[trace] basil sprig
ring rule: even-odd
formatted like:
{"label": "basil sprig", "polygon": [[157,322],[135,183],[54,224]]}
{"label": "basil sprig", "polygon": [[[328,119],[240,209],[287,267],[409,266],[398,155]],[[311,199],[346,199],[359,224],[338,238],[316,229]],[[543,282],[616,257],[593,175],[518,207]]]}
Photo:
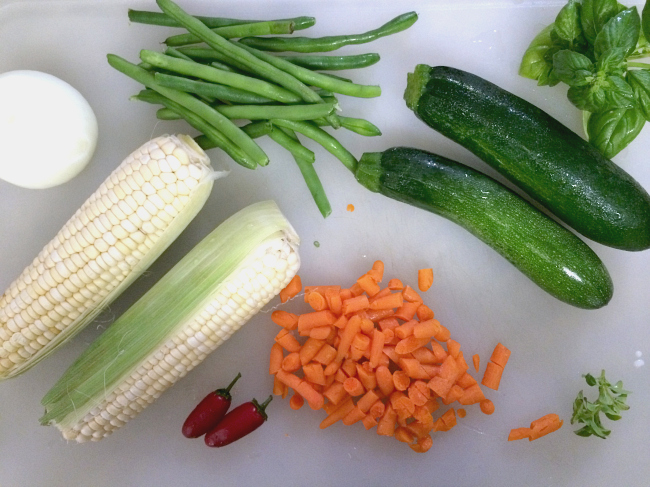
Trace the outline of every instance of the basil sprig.
{"label": "basil sprig", "polygon": [[537,81],[539,86],[546,85],[553,86],[561,82],[569,86],[567,97],[572,104],[587,114],[588,121],[585,125],[589,141],[610,159],[633,141],[650,117],[650,64],[640,63],[633,60],[650,55],[650,0],[646,0],[641,16],[636,7],[627,8],[614,0],[570,0],[559,12],[554,23],[543,30],[535,37],[524,54],[518,74]]}

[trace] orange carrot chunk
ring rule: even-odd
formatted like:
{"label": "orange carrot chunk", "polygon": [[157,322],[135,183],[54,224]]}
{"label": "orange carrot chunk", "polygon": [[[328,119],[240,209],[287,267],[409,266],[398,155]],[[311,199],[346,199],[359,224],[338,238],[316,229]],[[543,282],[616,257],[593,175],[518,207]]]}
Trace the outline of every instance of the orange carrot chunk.
{"label": "orange carrot chunk", "polygon": [[382,394],[387,396],[391,394],[394,389],[394,385],[392,375],[388,367],[384,365],[379,365],[376,370],[375,375],[377,382],[377,384]]}
{"label": "orange carrot chunk", "polygon": [[355,406],[351,398],[349,398],[342,403],[331,413],[322,421],[320,425],[320,429],[324,429],[332,425],[338,421],[343,419]]}
{"label": "orange carrot chunk", "polygon": [[365,390],[363,386],[359,380],[355,377],[349,377],[343,382],[343,386],[346,392],[351,396],[358,396],[364,394]]}
{"label": "orange carrot chunk", "polygon": [[295,372],[299,370],[301,366],[300,360],[300,356],[298,352],[293,352],[284,357],[282,364],[282,369],[288,372]]}
{"label": "orange carrot chunk", "polygon": [[307,332],[313,328],[329,325],[333,325],[338,319],[330,310],[322,310],[301,314],[298,318],[297,328],[300,333]]}
{"label": "orange carrot chunk", "polygon": [[324,391],[323,395],[331,402],[335,404],[338,404],[345,399],[349,397],[349,394],[345,390],[343,383],[339,382],[334,382]]}
{"label": "orange carrot chunk", "polygon": [[374,296],[380,292],[380,287],[377,282],[371,275],[365,274],[365,275],[356,280],[359,285],[370,297]]}
{"label": "orange carrot chunk", "polygon": [[414,317],[418,307],[419,307],[419,303],[416,302],[414,303],[405,302],[395,311],[394,316],[395,318],[407,321],[411,320]]}
{"label": "orange carrot chunk", "polygon": [[285,329],[283,329],[275,336],[275,342],[279,344],[283,348],[289,352],[297,352],[300,350],[301,346],[297,339]]}
{"label": "orange carrot chunk", "polygon": [[367,295],[361,294],[348,299],[342,300],[342,314],[347,315],[369,308],[370,304]]}
{"label": "orange carrot chunk", "polygon": [[417,316],[420,321],[424,321],[435,318],[434,317],[434,313],[427,305],[421,304],[419,305],[416,311]]}
{"label": "orange carrot chunk", "polygon": [[302,381],[295,390],[297,392],[304,398],[312,409],[317,410],[322,408],[324,404],[324,397],[322,394],[315,390],[313,386],[306,381]]}
{"label": "orange carrot chunk", "polygon": [[370,430],[378,424],[377,420],[372,415],[368,414],[367,414],[362,421],[363,424],[366,430]]}
{"label": "orange carrot chunk", "polygon": [[425,292],[430,288],[433,282],[434,277],[432,268],[427,268],[423,269],[418,269],[418,287],[420,291]]}
{"label": "orange carrot chunk", "polygon": [[307,302],[314,310],[319,311],[324,310],[328,308],[327,302],[325,298],[321,293],[315,291],[307,294]]}
{"label": "orange carrot chunk", "polygon": [[298,321],[298,316],[292,313],[282,310],[277,310],[272,312],[271,316],[271,320],[278,325],[289,330],[293,330],[296,329]]}
{"label": "orange carrot chunk", "polygon": [[377,299],[370,303],[369,304],[369,308],[372,310],[383,310],[396,308],[400,308],[403,304],[403,297],[401,293],[391,293],[387,295]]}
{"label": "orange carrot chunk", "polygon": [[552,413],[539,418],[531,423],[531,429],[532,431],[528,441],[532,441],[555,431],[561,428],[563,421],[559,419],[559,415]]}
{"label": "orange carrot chunk", "polygon": [[342,419],[343,424],[347,425],[351,425],[357,422],[362,420],[366,415],[357,405]]}
{"label": "orange carrot chunk", "polygon": [[405,287],[404,286],[401,280],[394,278],[389,280],[388,285],[387,287],[392,290],[401,290]]}
{"label": "orange carrot chunk", "polygon": [[409,376],[405,372],[401,370],[397,370],[392,374],[394,387],[399,391],[403,391],[407,390],[407,389],[410,384],[410,380]]}
{"label": "orange carrot chunk", "polygon": [[514,441],[523,439],[528,438],[530,438],[532,432],[531,428],[516,428],[511,430],[508,437],[508,441]]}
{"label": "orange carrot chunk", "polygon": [[440,326],[441,326],[439,321],[432,318],[427,320],[416,323],[413,329],[413,335],[417,338],[428,338],[430,339],[440,332]]}
{"label": "orange carrot chunk", "polygon": [[501,343],[499,342],[495,347],[489,360],[504,368],[505,368],[506,364],[507,363],[511,353],[511,351]]}
{"label": "orange carrot chunk", "polygon": [[419,294],[412,288],[410,286],[406,285],[402,291],[402,295],[405,301],[410,302],[417,302],[419,305],[422,304],[423,300]]}
{"label": "orange carrot chunk", "polygon": [[359,399],[356,405],[359,409],[365,413],[367,413],[373,405],[379,398],[373,390],[369,390]]}
{"label": "orange carrot chunk", "polygon": [[298,393],[294,393],[291,398],[289,402],[291,409],[296,410],[300,409],[304,404],[304,400],[302,396]]}
{"label": "orange carrot chunk", "polygon": [[304,374],[304,378],[308,381],[313,384],[324,386],[326,383],[323,366],[317,363],[310,363],[306,364],[302,367]]}
{"label": "orange carrot chunk", "polygon": [[395,411],[392,406],[388,404],[385,409],[384,414],[378,422],[377,429],[377,434],[387,436],[393,436],[395,431],[395,424],[397,419],[397,415]]}
{"label": "orange carrot chunk", "polygon": [[446,341],[447,349],[447,350],[450,355],[456,359],[457,359],[460,352],[460,345],[457,341],[450,339]]}
{"label": "orange carrot chunk", "polygon": [[269,364],[269,374],[273,375],[277,373],[277,371],[281,369],[282,365],[283,357],[283,349],[278,343],[274,343],[271,348]]}
{"label": "orange carrot chunk", "polygon": [[409,336],[404,339],[400,340],[395,347],[395,352],[400,355],[408,354],[414,351],[419,348],[424,346],[428,344],[430,340],[429,338],[417,338],[414,336]]}
{"label": "orange carrot chunk", "polygon": [[308,363],[312,360],[325,344],[324,341],[315,338],[309,337],[302,346],[299,352],[300,360],[301,364],[304,365]]}
{"label": "orange carrot chunk", "polygon": [[479,370],[480,361],[480,357],[479,354],[474,354],[472,357],[473,364],[476,372],[480,371]]}
{"label": "orange carrot chunk", "polygon": [[463,390],[463,394],[461,396],[458,400],[460,404],[465,405],[469,405],[479,403],[486,399],[485,398],[484,394],[478,383],[476,383]]}
{"label": "orange carrot chunk", "polygon": [[282,304],[286,302],[290,299],[296,296],[302,289],[302,285],[301,278],[296,274],[285,288],[279,293]]}
{"label": "orange carrot chunk", "polygon": [[483,413],[487,415],[490,415],[494,413],[495,409],[495,407],[492,401],[488,399],[483,399],[485,400],[480,401],[480,408]]}
{"label": "orange carrot chunk", "polygon": [[373,263],[373,265],[371,269],[367,274],[371,275],[375,280],[378,283],[382,281],[385,267],[383,262],[384,261],[378,260]]}
{"label": "orange carrot chunk", "polygon": [[332,362],[335,358],[337,353],[335,348],[334,348],[328,344],[324,344],[313,357],[311,360],[313,360],[326,366]]}
{"label": "orange carrot chunk", "polygon": [[499,365],[495,363],[490,361],[486,366],[483,378],[481,382],[483,385],[494,390],[498,390],[503,371],[504,369]]}

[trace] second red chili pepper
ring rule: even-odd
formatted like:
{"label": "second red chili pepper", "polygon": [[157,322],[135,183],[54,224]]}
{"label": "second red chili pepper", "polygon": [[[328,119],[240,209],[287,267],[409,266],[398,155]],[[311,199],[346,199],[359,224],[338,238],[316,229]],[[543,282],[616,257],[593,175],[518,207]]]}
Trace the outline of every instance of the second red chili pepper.
{"label": "second red chili pepper", "polygon": [[224,418],[231,404],[232,398],[230,390],[241,376],[240,372],[226,389],[217,389],[206,396],[195,408],[189,415],[183,425],[182,430],[183,435],[188,438],[198,438],[212,429]]}
{"label": "second red chili pepper", "polygon": [[220,447],[225,446],[245,436],[253,431],[263,424],[268,418],[265,412],[265,409],[271,401],[273,397],[269,396],[265,402],[260,404],[254,399],[250,402],[245,403],[240,405],[225,415],[225,417],[210,431],[205,435],[205,444],[211,447]]}

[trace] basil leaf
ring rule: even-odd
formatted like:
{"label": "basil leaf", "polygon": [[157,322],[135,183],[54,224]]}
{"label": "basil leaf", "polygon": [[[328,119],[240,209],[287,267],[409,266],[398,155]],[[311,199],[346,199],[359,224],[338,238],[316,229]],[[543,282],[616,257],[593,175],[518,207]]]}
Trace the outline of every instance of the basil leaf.
{"label": "basil leaf", "polygon": [[584,35],[588,42],[593,45],[597,35],[605,24],[615,15],[618,13],[618,7],[617,0],[584,0],[581,11],[581,24]]}
{"label": "basil leaf", "polygon": [[631,8],[624,10],[614,16],[603,26],[602,30],[598,33],[594,42],[594,53],[597,60],[608,50],[614,48],[624,48],[627,56],[635,50],[641,31],[641,19],[635,6]]}
{"label": "basil leaf", "polygon": [[547,78],[553,68],[552,64],[545,59],[545,54],[554,44],[551,38],[551,33],[555,27],[553,23],[541,31],[533,40],[525,52],[522,59],[519,70],[519,75],[534,80],[540,80],[540,78]]}
{"label": "basil leaf", "polygon": [[634,92],[630,85],[620,76],[613,75],[607,77],[607,87],[604,89],[607,101],[607,109],[620,108],[630,108],[635,106]]}
{"label": "basil leaf", "polygon": [[567,93],[567,96],[570,102],[575,105],[578,109],[594,113],[605,111],[608,104],[607,96],[605,90],[599,86],[595,85],[587,85],[585,86],[578,86],[570,87]]}
{"label": "basil leaf", "polygon": [[590,59],[582,54],[566,49],[557,52],[553,57],[553,70],[558,79],[570,86],[574,87],[584,86],[590,84],[593,80],[595,72],[595,68]]}
{"label": "basil leaf", "polygon": [[569,2],[561,9],[556,18],[555,23],[555,31],[559,38],[571,42],[577,39],[582,33],[582,28],[580,22],[580,4],[575,0],[569,0]]}
{"label": "basil leaf", "polygon": [[627,74],[627,79],[629,83],[634,91],[635,99],[646,120],[650,121],[650,72],[646,70],[630,70]]}
{"label": "basil leaf", "polygon": [[632,108],[626,108],[616,109],[600,113],[593,113],[590,118],[588,124],[589,141],[600,150],[606,157],[610,158],[617,154],[633,141],[645,124],[645,118],[638,108],[634,107]]}
{"label": "basil leaf", "polygon": [[626,57],[625,48],[613,48],[604,52],[599,59],[596,66],[598,71],[613,75],[623,76],[626,70],[626,66],[625,61]]}
{"label": "basil leaf", "polygon": [[645,38],[646,39],[650,39],[650,1],[646,1],[646,2],[642,11],[642,32]]}

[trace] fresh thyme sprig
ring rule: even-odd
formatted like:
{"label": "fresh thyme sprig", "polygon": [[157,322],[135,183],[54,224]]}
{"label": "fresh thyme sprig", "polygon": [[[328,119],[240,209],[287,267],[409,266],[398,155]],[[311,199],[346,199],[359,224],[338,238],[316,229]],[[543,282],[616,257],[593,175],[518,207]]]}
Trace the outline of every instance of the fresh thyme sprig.
{"label": "fresh thyme sprig", "polygon": [[586,425],[578,430],[574,431],[577,435],[587,437],[593,435],[604,439],[609,435],[611,431],[602,426],[600,414],[601,412],[609,419],[615,421],[621,419],[621,412],[630,408],[626,403],[627,396],[631,392],[624,389],[622,381],[618,381],[615,385],[610,384],[605,377],[605,371],[602,370],[600,377],[596,378],[590,374],[584,375],[586,381],[589,386],[598,386],[599,395],[595,402],[589,401],[584,395],[582,389],[578,394],[573,406],[573,415],[571,419],[571,424],[579,423]]}

